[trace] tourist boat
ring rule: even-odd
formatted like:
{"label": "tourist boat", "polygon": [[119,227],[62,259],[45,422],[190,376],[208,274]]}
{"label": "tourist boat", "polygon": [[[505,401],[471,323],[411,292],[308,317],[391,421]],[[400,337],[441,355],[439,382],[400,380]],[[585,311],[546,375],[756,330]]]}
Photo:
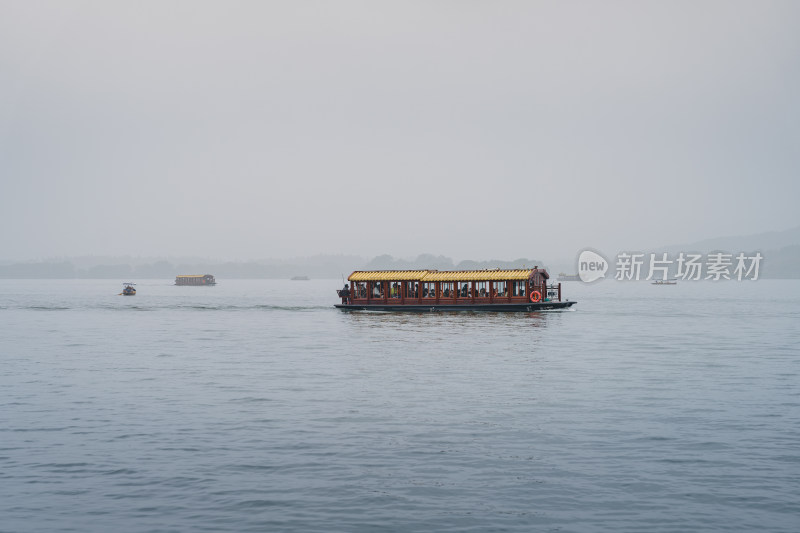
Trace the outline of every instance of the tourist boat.
{"label": "tourist boat", "polygon": [[305,276],[301,275],[299,276],[295,276],[290,279],[293,281],[306,281],[310,279],[308,276]]}
{"label": "tourist boat", "polygon": [[215,285],[216,283],[214,276],[209,274],[204,275],[180,275],[176,277],[175,285],[190,286],[196,286]]}
{"label": "tourist boat", "polygon": [[547,285],[549,276],[545,269],[534,269],[449,271],[427,270],[355,271],[347,279],[352,285],[347,284],[337,292],[342,302],[334,306],[343,310],[412,311],[535,311],[568,308],[577,302],[568,300],[562,301],[561,284]]}
{"label": "tourist boat", "polygon": [[654,285],[675,285],[677,284],[677,280],[673,279],[669,280],[656,280],[651,283]]}
{"label": "tourist boat", "polygon": [[134,287],[135,283],[123,283],[124,287],[122,293],[120,293],[120,295],[131,296],[136,294],[136,290]]}
{"label": "tourist boat", "polygon": [[556,280],[561,281],[581,281],[580,275],[576,274],[568,274],[561,272]]}

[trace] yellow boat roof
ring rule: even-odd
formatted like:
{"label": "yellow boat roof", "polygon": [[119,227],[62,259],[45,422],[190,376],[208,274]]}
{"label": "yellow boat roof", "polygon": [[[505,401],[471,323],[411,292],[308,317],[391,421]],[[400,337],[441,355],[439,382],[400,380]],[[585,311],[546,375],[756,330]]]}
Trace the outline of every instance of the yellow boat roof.
{"label": "yellow boat roof", "polygon": [[527,280],[537,269],[511,269],[507,270],[493,269],[488,270],[441,271],[435,270],[397,270],[375,271],[355,271],[348,277],[348,281],[417,281],[424,282],[447,281],[478,281],[501,280]]}
{"label": "yellow boat roof", "polygon": [[533,273],[535,269],[517,269],[505,270],[496,269],[492,270],[451,271],[431,271],[426,275],[422,281],[426,282],[439,281],[469,281],[512,280],[527,280]]}
{"label": "yellow boat roof", "polygon": [[418,281],[430,271],[426,270],[388,270],[386,271],[354,271],[347,279],[351,281]]}

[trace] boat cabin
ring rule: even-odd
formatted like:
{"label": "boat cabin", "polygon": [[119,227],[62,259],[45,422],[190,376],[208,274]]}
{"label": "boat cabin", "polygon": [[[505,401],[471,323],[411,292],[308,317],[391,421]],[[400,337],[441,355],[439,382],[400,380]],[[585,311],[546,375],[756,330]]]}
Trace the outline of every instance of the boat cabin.
{"label": "boat cabin", "polygon": [[547,285],[549,276],[545,269],[535,267],[531,269],[449,271],[425,270],[371,271],[355,271],[348,278],[348,283],[338,293],[342,301],[335,306],[342,309],[405,310],[460,310],[527,311],[568,307],[576,302],[562,301],[561,284]]}

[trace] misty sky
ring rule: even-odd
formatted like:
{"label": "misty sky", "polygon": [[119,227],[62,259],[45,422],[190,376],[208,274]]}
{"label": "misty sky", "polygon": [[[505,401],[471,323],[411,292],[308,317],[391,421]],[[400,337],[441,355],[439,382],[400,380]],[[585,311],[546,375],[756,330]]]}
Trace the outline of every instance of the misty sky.
{"label": "misty sky", "polygon": [[333,253],[411,257],[421,253],[445,254],[456,259],[569,258],[586,245],[611,252],[787,228],[800,224],[800,2],[761,2],[197,2],[52,2],[0,1],[0,260],[86,255],[181,256],[251,259]]}

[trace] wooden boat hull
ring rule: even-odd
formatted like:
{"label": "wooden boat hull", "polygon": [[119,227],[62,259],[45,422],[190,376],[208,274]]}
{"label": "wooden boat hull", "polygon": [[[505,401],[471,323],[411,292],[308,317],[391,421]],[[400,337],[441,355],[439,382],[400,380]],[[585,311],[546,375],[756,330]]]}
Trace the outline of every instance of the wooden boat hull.
{"label": "wooden boat hull", "polygon": [[568,308],[578,302],[572,301],[552,301],[554,302],[490,304],[457,304],[423,305],[359,304],[335,304],[336,308],[348,311],[392,311],[425,312],[469,311],[510,312],[530,312]]}

